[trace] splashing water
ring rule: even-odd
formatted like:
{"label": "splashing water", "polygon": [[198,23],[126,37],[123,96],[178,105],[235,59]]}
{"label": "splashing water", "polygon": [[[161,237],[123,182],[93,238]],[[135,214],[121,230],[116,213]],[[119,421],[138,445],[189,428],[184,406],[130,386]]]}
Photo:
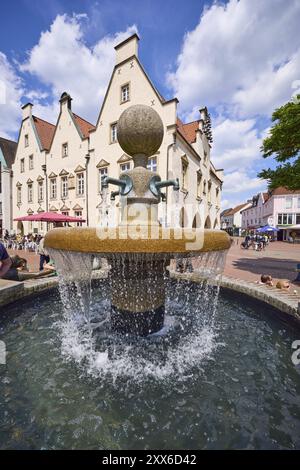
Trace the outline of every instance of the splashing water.
{"label": "splashing water", "polygon": [[[129,286],[125,277],[126,255],[111,255],[110,263],[117,276],[91,282],[95,255],[54,250],[50,250],[56,264],[59,277],[59,288],[64,308],[64,313],[59,325],[62,344],[62,353],[66,360],[73,360],[87,373],[96,377],[109,378],[112,383],[126,379],[143,382],[148,379],[162,380],[171,379],[175,375],[183,380],[190,378],[195,368],[199,368],[203,360],[209,358],[217,346],[217,330],[213,327],[219,292],[218,286],[209,284],[209,279],[220,276],[225,258],[224,254],[206,253],[190,260],[196,273],[206,275],[197,284],[168,278],[166,270],[162,280],[155,270],[156,255],[133,254],[131,260],[138,272],[145,272],[145,263],[147,264],[146,277],[147,295],[155,299],[157,283],[165,282],[165,326],[161,331],[144,338],[140,338],[114,333],[110,327],[110,296],[112,288],[116,288],[116,278],[118,293],[124,299],[127,295]],[[141,288],[140,297],[141,303],[145,294]],[[166,256],[165,264],[169,263]]]}

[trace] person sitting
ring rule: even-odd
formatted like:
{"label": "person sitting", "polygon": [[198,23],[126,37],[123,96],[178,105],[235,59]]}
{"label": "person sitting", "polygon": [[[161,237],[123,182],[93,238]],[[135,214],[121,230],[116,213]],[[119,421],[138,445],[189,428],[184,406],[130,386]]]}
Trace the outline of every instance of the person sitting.
{"label": "person sitting", "polygon": [[9,269],[10,269],[12,263],[7,251],[4,245],[0,241],[0,279],[4,277]]}
{"label": "person sitting", "polygon": [[279,280],[276,285],[276,288],[284,290],[286,290],[286,291],[290,289],[290,282],[287,280]]}
{"label": "person sitting", "polygon": [[273,281],[271,276],[270,275],[262,274],[261,277],[260,281],[256,281],[258,282],[256,283],[263,284],[270,286],[273,286]]}
{"label": "person sitting", "polygon": [[11,265],[3,277],[3,279],[14,281],[24,281],[30,279],[35,279],[55,274],[55,269],[52,262],[50,265],[50,262],[44,266],[44,270],[36,273],[34,272],[29,272],[27,266],[27,260],[16,255],[10,259]]}

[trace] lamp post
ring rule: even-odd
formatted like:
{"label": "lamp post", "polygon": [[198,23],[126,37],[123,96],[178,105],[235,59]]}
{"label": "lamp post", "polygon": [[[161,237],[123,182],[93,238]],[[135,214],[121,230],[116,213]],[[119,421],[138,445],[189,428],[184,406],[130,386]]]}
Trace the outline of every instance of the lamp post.
{"label": "lamp post", "polygon": [[[41,167],[45,177],[45,183],[46,189],[45,187],[46,204],[46,211],[47,213],[49,208],[48,205],[48,185],[47,172],[47,168],[46,164],[43,164]],[[46,224],[47,230],[48,232],[48,221]]]}

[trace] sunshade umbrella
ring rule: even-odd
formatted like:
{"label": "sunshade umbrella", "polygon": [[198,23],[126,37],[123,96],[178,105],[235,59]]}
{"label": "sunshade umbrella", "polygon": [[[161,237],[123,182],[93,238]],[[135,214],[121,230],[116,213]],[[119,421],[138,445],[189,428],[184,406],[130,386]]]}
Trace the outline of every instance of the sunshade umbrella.
{"label": "sunshade umbrella", "polygon": [[276,228],[268,225],[265,226],[258,229],[257,228],[257,232],[276,232],[280,230]]}
{"label": "sunshade umbrella", "polygon": [[15,218],[14,220],[17,221],[30,221],[51,222],[53,223],[58,222],[85,222],[85,220],[81,218],[75,217],[70,216],[54,212],[41,212],[39,213],[30,215],[22,217]]}

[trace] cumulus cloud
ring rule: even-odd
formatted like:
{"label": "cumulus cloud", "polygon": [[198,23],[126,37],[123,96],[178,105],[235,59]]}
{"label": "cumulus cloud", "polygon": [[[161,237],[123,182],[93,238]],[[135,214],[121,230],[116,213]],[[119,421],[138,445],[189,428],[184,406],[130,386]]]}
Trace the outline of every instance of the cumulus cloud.
{"label": "cumulus cloud", "polygon": [[88,20],[86,15],[75,15],[71,17],[65,14],[56,17],[48,31],[42,32],[38,43],[28,53],[28,60],[19,67],[22,72],[27,72],[35,76],[44,84],[50,86],[52,93],[52,101],[48,107],[40,103],[35,108],[35,112],[39,111],[43,117],[48,119],[52,116],[52,120],[56,118],[57,102],[62,92],[67,91],[72,95],[75,112],[95,122],[115,62],[115,55],[114,46],[138,30],[135,25],[130,26],[124,31],[111,35],[105,36],[91,46],[86,45],[84,34],[84,22]]}
{"label": "cumulus cloud", "polygon": [[0,136],[13,139],[15,130],[17,129],[19,125],[21,98],[24,91],[22,80],[16,73],[13,67],[9,62],[5,54],[0,51]]}
{"label": "cumulus cloud", "polygon": [[213,160],[215,165],[220,168],[224,168],[227,172],[239,169],[240,168],[249,168],[253,165],[255,161],[261,158],[259,151],[261,143],[261,138],[255,126],[256,122],[254,119],[240,120],[232,120],[228,118],[219,119],[213,128],[214,143],[212,151]]}
{"label": "cumulus cloud", "polygon": [[300,4],[298,0],[244,0],[231,0],[226,4],[217,3],[205,9],[196,28],[185,36],[181,52],[178,57],[176,70],[167,76],[167,81],[180,101],[183,113],[190,113],[193,108],[203,104],[215,107],[222,106],[237,116],[248,117],[257,114],[270,114],[274,108],[291,97],[293,81],[300,78],[300,38],[299,34]]}

